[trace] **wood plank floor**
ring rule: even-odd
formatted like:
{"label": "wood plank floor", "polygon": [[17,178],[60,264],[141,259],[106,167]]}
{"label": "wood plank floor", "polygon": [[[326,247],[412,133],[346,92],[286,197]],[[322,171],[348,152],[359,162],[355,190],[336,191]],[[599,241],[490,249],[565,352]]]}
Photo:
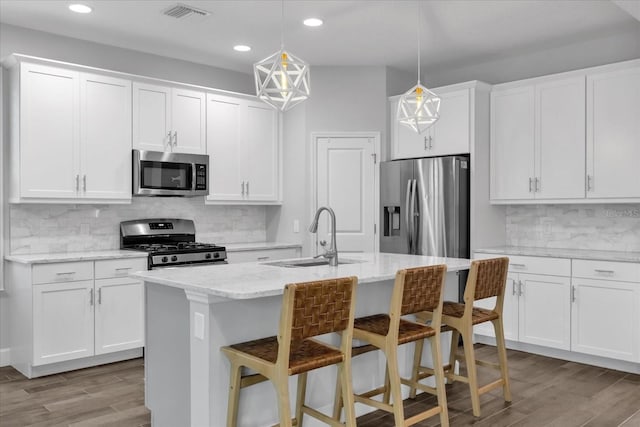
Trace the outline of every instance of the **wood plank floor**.
{"label": "wood plank floor", "polygon": [[[559,427],[586,426],[592,427],[609,426],[640,427],[640,376],[510,350],[508,354],[514,401],[510,405],[503,401],[500,390],[493,391],[481,397],[482,418],[473,418],[467,385],[459,382],[446,387],[451,426],[497,427],[502,426],[555,426]],[[149,426],[151,416],[144,406],[143,367],[142,359],[128,361],[29,380],[10,367],[0,368],[0,427],[50,426]],[[358,418],[358,427],[393,427],[393,418],[380,410]],[[422,394],[414,400],[408,399],[404,402],[407,415],[433,405],[436,398]],[[487,360],[495,360],[495,347],[477,345],[477,357]],[[495,371],[479,368],[480,381],[487,381],[496,377]],[[415,425],[420,426],[433,426],[440,425],[435,417]]]}

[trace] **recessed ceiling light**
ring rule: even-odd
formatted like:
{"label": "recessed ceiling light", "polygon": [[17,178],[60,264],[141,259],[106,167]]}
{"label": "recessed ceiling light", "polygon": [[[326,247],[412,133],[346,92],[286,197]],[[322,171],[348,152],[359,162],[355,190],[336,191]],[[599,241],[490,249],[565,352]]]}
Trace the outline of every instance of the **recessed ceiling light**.
{"label": "recessed ceiling light", "polygon": [[304,25],[311,27],[317,27],[323,25],[323,21],[321,19],[317,18],[308,18],[303,21]]}
{"label": "recessed ceiling light", "polygon": [[247,52],[251,50],[251,47],[246,45],[236,45],[232,48],[236,51],[241,52]]}
{"label": "recessed ceiling light", "polygon": [[86,5],[82,4],[72,4],[68,6],[70,10],[77,13],[86,14],[92,12],[92,8]]}

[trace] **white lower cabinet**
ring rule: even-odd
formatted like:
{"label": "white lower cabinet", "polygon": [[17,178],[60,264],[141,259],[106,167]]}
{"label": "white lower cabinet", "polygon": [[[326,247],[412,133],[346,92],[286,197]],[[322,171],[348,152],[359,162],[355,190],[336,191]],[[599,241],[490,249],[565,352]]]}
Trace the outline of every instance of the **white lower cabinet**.
{"label": "white lower cabinet", "polygon": [[299,258],[301,255],[301,247],[293,247],[289,248],[259,249],[252,250],[228,251],[227,256],[227,261],[230,263],[255,262],[260,262],[274,260],[293,258]]}
{"label": "white lower cabinet", "polygon": [[[142,282],[127,277],[128,271],[147,270],[146,258],[136,258],[24,265],[10,262],[9,273],[13,288],[10,306],[12,353],[12,365],[28,377],[78,368],[68,365],[60,365],[51,372],[45,365],[82,359],[144,347],[144,288]],[[96,361],[84,363],[83,367],[100,363]]]}
{"label": "white lower cabinet", "polygon": [[[635,263],[514,256],[507,255],[510,259],[503,311],[505,338],[509,340],[630,362],[640,362],[640,264]],[[491,323],[475,326],[474,331],[477,335],[496,337]],[[484,308],[494,308],[496,298],[489,298],[475,302],[477,306]],[[477,253],[474,258],[492,258],[502,255]],[[529,271],[526,273],[516,273],[512,270]],[[533,274],[528,272],[542,273],[545,269],[548,274]]]}

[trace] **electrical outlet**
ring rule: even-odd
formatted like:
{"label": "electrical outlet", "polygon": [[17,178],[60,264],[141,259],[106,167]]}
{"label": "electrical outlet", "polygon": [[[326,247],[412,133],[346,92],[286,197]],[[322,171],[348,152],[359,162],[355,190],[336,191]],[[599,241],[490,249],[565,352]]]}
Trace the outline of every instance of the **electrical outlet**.
{"label": "electrical outlet", "polygon": [[193,334],[195,338],[200,340],[204,340],[205,328],[205,319],[203,314],[195,311],[194,316],[194,327]]}

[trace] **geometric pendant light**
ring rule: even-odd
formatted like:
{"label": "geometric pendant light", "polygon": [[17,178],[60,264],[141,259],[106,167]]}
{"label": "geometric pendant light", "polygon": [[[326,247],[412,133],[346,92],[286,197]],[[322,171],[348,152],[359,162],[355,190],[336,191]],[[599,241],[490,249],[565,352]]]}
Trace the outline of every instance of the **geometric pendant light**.
{"label": "geometric pendant light", "polygon": [[275,108],[284,111],[289,109],[308,98],[310,93],[310,72],[308,63],[284,49],[284,1],[282,1],[281,42],[281,50],[254,64],[254,75],[257,95],[261,100]]}
{"label": "geometric pendant light", "polygon": [[401,96],[399,100],[396,115],[398,122],[409,127],[419,134],[420,134],[434,124],[439,118],[439,114],[441,99],[434,93],[421,84],[420,79],[420,65],[421,60],[420,51],[420,23],[421,19],[420,8],[420,2],[418,1],[418,66],[418,80],[416,85]]}

